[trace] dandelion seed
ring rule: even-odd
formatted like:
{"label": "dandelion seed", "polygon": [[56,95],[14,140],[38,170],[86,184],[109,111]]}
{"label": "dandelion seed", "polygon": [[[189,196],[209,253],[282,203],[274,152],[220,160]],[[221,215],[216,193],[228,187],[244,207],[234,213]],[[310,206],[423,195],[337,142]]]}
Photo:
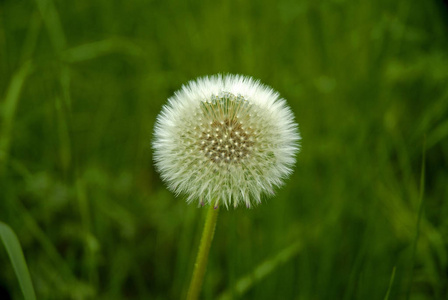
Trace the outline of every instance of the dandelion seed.
{"label": "dandelion seed", "polygon": [[155,164],[163,179],[174,193],[187,195],[187,202],[198,201],[200,205],[206,203],[213,205],[237,206],[243,204],[249,207],[259,202],[260,195],[273,195],[275,187],[283,184],[283,180],[292,172],[291,168],[295,162],[295,155],[299,148],[300,135],[291,110],[277,92],[249,77],[239,75],[215,76],[205,77],[189,82],[172,96],[159,114],[155,127],[153,147]]}

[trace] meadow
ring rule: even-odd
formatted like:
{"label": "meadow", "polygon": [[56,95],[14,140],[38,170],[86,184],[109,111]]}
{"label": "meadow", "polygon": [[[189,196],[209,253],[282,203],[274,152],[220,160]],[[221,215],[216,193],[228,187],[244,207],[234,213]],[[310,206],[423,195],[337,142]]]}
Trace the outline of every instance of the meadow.
{"label": "meadow", "polygon": [[[178,1],[132,0],[126,1],[0,0],[0,220],[14,231],[22,247],[37,299],[184,299],[188,287],[206,210],[168,191],[154,167],[151,144],[156,117],[168,98],[186,82],[199,76],[230,73],[250,75],[279,91],[291,107],[303,137],[293,175],[270,197],[254,208],[221,209],[200,299],[448,299],[448,9],[442,1],[356,1],[342,0]],[[5,246],[0,244],[0,299],[24,299],[18,279]]]}

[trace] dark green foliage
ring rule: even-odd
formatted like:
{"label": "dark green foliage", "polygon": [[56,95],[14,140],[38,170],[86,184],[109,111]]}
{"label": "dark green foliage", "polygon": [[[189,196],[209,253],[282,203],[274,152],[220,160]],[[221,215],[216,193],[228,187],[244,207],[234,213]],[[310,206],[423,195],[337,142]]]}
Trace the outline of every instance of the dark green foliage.
{"label": "dark green foliage", "polygon": [[[443,299],[448,298],[448,50],[448,23],[444,5],[435,1],[359,1],[337,0],[315,1],[122,1],[0,0],[0,219],[15,231],[23,247],[38,299],[178,299],[186,295],[205,211],[168,192],[152,165],[151,137],[155,118],[168,97],[189,80],[202,75],[231,72],[254,76],[279,91],[288,100],[299,122],[303,140],[295,172],[276,196],[253,209],[221,210],[203,290],[204,300],[227,296],[242,299],[385,299]],[[22,299],[21,291],[6,251],[0,249],[0,297],[6,289],[13,299]],[[426,138],[426,166],[423,197],[419,197],[423,147]],[[422,206],[421,221],[417,223],[420,202]]]}

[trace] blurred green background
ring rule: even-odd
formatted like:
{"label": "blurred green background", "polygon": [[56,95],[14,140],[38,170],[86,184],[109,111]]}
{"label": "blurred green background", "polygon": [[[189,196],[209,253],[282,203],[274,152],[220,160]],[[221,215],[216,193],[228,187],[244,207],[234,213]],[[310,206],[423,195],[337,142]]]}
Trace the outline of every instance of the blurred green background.
{"label": "blurred green background", "polygon": [[[252,209],[221,210],[202,294],[202,299],[384,299],[389,292],[389,299],[448,299],[448,17],[443,1],[359,1],[337,0],[223,1],[1,0],[0,13],[0,220],[10,225],[19,237],[39,299],[183,299],[189,282],[206,210],[186,204],[183,197],[174,197],[162,183],[152,164],[151,140],[155,118],[168,97],[184,83],[199,76],[228,72],[250,75],[275,88],[291,105],[303,136],[302,149],[293,175],[275,197]],[[20,287],[3,245],[0,249],[0,299],[22,299]]]}

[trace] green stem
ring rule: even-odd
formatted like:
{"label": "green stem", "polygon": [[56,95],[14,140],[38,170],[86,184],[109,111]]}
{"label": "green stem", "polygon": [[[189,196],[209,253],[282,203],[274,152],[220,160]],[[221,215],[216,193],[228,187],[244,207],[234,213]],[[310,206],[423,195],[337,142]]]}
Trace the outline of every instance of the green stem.
{"label": "green stem", "polygon": [[198,299],[206,269],[210,247],[212,242],[215,229],[216,222],[218,214],[218,208],[214,208],[214,206],[210,203],[210,207],[206,217],[206,219],[196,260],[193,273],[188,292],[187,296],[187,300],[194,300]]}

